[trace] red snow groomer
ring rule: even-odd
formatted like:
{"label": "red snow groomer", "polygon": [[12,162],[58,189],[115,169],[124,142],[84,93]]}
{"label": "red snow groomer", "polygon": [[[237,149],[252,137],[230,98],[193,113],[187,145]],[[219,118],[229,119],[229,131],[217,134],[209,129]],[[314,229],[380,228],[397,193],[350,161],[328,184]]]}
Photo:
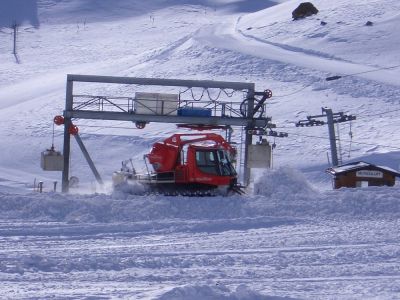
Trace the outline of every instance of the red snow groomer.
{"label": "red snow groomer", "polygon": [[123,162],[123,166],[121,171],[114,173],[113,178],[114,185],[135,181],[144,184],[150,192],[154,192],[169,195],[213,195],[219,193],[226,194],[230,191],[242,194],[243,192],[237,182],[237,174],[233,165],[236,155],[236,149],[229,144],[222,136],[214,133],[192,133],[187,134],[175,134],[161,142],[158,142],[154,144],[150,153],[145,155],[146,168],[148,166],[147,162],[152,166],[153,170],[144,175],[136,174],[132,164],[128,167],[128,161]]}

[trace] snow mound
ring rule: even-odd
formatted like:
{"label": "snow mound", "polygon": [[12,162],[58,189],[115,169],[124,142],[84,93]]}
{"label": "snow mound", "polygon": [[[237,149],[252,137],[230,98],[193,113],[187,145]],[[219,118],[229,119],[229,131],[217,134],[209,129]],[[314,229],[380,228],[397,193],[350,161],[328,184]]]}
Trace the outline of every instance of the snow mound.
{"label": "snow mound", "polygon": [[[0,191],[0,219],[5,220],[32,220],[45,222],[90,223],[131,222],[146,222],[151,220],[153,224],[160,222],[168,225],[173,220],[183,220],[194,222],[190,227],[190,230],[212,231],[230,228],[266,227],[283,225],[296,219],[312,215],[324,218],[329,217],[350,217],[355,216],[371,218],[383,217],[388,218],[396,218],[400,216],[400,210],[399,187],[371,187],[359,189],[344,189],[321,192],[314,191],[298,171],[281,169],[276,171],[266,172],[255,185],[256,195],[221,197],[171,197],[159,195],[132,195],[125,193],[82,195],[50,193],[11,194]],[[208,220],[199,227],[195,223],[202,220]],[[194,223],[195,228],[191,227]]]}
{"label": "snow mound", "polygon": [[324,209],[331,214],[335,214],[339,215],[346,214],[357,216],[370,217],[379,215],[388,217],[398,217],[400,214],[399,186],[394,187],[369,187],[357,189],[349,188],[343,188],[337,191],[328,192],[325,196],[326,199],[332,199],[334,200],[321,205],[321,213]]}
{"label": "snow mound", "polygon": [[290,299],[294,299],[284,297],[268,296],[260,294],[252,290],[245,285],[239,285],[233,293],[227,287],[219,285],[214,286],[200,285],[189,285],[187,286],[175,288],[168,292],[155,299],[162,300],[184,300],[188,299],[195,300],[259,300],[269,300]]}
{"label": "snow mound", "polygon": [[236,218],[248,214],[242,210],[245,203],[243,198],[239,196],[225,197],[170,197],[159,195],[138,196],[120,192],[109,195],[103,194],[83,195],[48,193],[39,194],[35,193],[24,195],[16,195],[5,193],[0,193],[0,216],[4,219],[17,219],[66,222],[71,223],[127,221],[163,220],[168,219],[209,219]]}
{"label": "snow mound", "polygon": [[254,184],[254,194],[259,195],[270,197],[272,196],[281,198],[282,199],[291,199],[291,195],[297,195],[301,194],[308,195],[315,193],[315,192],[305,177],[300,171],[293,169],[289,167],[281,167],[275,170],[267,170],[258,178]]}
{"label": "snow mound", "polygon": [[114,187],[112,194],[113,198],[120,199],[126,197],[125,195],[143,195],[147,192],[145,186],[140,183],[136,182],[130,183],[132,184],[124,183],[120,184]]}

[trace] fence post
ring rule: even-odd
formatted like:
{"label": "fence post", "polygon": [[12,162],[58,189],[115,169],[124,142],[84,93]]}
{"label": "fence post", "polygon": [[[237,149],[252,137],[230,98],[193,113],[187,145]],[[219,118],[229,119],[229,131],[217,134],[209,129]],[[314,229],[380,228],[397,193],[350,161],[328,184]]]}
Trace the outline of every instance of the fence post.
{"label": "fence post", "polygon": [[12,24],[13,32],[13,54],[16,55],[16,50],[17,34],[17,30],[18,26],[15,20],[13,26]]}

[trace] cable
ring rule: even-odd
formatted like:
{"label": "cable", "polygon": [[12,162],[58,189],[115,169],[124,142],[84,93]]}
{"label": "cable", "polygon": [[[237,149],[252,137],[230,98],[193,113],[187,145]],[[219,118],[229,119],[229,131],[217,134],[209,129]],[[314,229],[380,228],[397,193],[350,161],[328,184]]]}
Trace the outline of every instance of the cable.
{"label": "cable", "polygon": [[77,125],[77,126],[85,128],[85,127],[87,128],[91,128],[108,129],[130,129],[128,130],[136,129],[135,127],[131,127],[117,126],[108,126],[92,125],[84,125],[80,124],[82,125]]}
{"label": "cable", "polygon": [[352,143],[357,144],[363,145],[374,146],[378,146],[386,148],[397,149],[395,150],[400,150],[400,147],[391,146],[387,145],[379,144],[366,143],[362,142],[358,142],[352,141]]}
{"label": "cable", "polygon": [[340,130],[339,123],[336,123],[337,131],[337,137],[336,139],[338,143],[339,160],[340,164],[343,162],[342,150],[340,134]]}
{"label": "cable", "polygon": [[190,91],[191,87],[188,87],[187,89],[182,92],[180,90],[179,94],[179,98],[180,100],[180,95],[186,93],[189,89]]}
{"label": "cable", "polygon": [[233,89],[231,93],[228,92],[224,89],[222,89],[222,90],[226,96],[230,98],[234,95],[236,91],[234,90]]}
{"label": "cable", "polygon": [[[391,148],[393,149],[400,150],[400,147],[390,146],[389,145],[375,144],[370,143],[358,142],[352,141],[352,143],[356,144],[372,146],[379,146],[387,148]],[[303,137],[316,138],[320,139],[329,140],[329,138],[327,137],[315,136],[311,135],[307,135],[295,133],[290,133],[291,136],[299,136]],[[345,140],[345,142],[348,142],[348,140]]]}
{"label": "cable", "polygon": [[207,92],[208,98],[212,101],[214,102],[218,100],[223,92],[226,96],[230,98],[234,95],[236,91],[234,90],[231,91],[233,92],[229,92],[224,89],[219,89],[218,95],[214,98],[212,97],[209,89],[207,88],[203,88],[200,98],[196,99],[196,98],[194,95],[193,89],[194,88],[190,87],[185,90],[181,92],[179,92],[179,99],[180,97],[180,96],[190,90],[192,99],[195,101],[200,101],[203,97],[205,92]]}
{"label": "cable", "polygon": [[196,99],[194,95],[193,90],[194,89],[190,88],[192,99],[195,101],[199,101],[203,98],[205,90],[205,89],[202,90],[202,94],[201,94],[200,98]]}
{"label": "cable", "polygon": [[292,126],[288,127],[290,126],[277,126],[274,128],[279,129],[296,129]]}
{"label": "cable", "polygon": [[274,94],[273,98],[280,98],[290,96],[298,93],[309,87],[318,81],[315,81],[311,83],[310,84],[305,86],[298,90],[297,90],[294,92],[284,95],[279,95],[275,96]]}
{"label": "cable", "polygon": [[394,69],[400,67],[400,64],[398,65],[388,67],[384,67],[367,71],[360,72],[344,75],[339,75],[331,76],[326,78],[326,81],[331,81],[339,79],[346,77],[358,75],[375,72],[379,71],[384,70]]}
{"label": "cable", "polygon": [[209,89],[206,89],[207,93],[209,99],[214,102],[218,100],[219,99],[222,92],[222,89],[220,89],[218,94],[216,98],[213,99],[210,94],[210,93]]}
{"label": "cable", "polygon": [[350,121],[349,124],[349,131],[350,141],[349,143],[348,158],[352,157],[351,156],[352,144],[353,138],[352,125],[352,121]]}
{"label": "cable", "polygon": [[55,132],[55,123],[53,120],[52,125],[52,144],[51,149],[54,150],[54,146]]}
{"label": "cable", "polygon": [[387,114],[394,112],[400,111],[400,109],[394,109],[396,110],[387,111],[383,112],[370,115],[361,115],[361,118],[357,116],[357,119],[362,119],[364,118],[377,116]]}
{"label": "cable", "polygon": [[[365,115],[361,114],[362,115],[357,115],[357,117],[356,121],[361,120],[372,117],[379,116],[396,112],[400,111],[400,107],[399,109],[389,110],[391,111],[386,111],[379,113],[369,115]],[[293,127],[283,126],[278,126],[275,128],[289,129],[293,129]],[[291,122],[286,122],[289,123]]]}
{"label": "cable", "polygon": [[[364,74],[367,73],[376,72],[381,70],[385,70],[394,69],[400,67],[400,64],[398,65],[388,67],[384,67],[372,70],[355,73],[344,75],[338,75],[327,77],[324,79],[327,81],[331,81],[347,77]],[[315,83],[319,82],[317,81],[315,81],[305,86],[300,89],[288,94],[284,95],[279,95],[273,97],[280,98],[290,96],[298,93],[309,87]]]}

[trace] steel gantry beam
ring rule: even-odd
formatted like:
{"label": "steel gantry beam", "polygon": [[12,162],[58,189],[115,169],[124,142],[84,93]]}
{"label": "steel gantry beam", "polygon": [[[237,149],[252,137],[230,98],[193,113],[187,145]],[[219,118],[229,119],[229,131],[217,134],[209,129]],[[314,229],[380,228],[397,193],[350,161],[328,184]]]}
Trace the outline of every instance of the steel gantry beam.
{"label": "steel gantry beam", "polygon": [[67,77],[67,81],[75,82],[100,83],[128,84],[145,85],[185,87],[219,88],[237,90],[255,90],[255,83],[235,82],[216,81],[208,80],[191,80],[171,79],[149,78],[127,77],[104,76],[86,75],[78,75],[69,74]]}
{"label": "steel gantry beam", "polygon": [[[128,121],[137,122],[150,122],[191,124],[214,125],[249,126],[249,119],[236,117],[234,118],[210,116],[212,117],[198,117],[176,116],[154,115],[136,114],[132,114],[124,112],[89,111],[64,111],[64,117],[67,118],[87,119],[100,120]],[[266,127],[272,119],[269,118],[265,118],[261,119],[257,119],[251,120],[250,125],[253,127]]]}
{"label": "steel gantry beam", "polygon": [[[249,129],[257,127],[264,128],[268,126],[271,118],[254,118],[255,90],[255,84],[246,82],[229,82],[223,81],[201,80],[164,79],[152,78],[123,77],[105,76],[83,75],[75,75],[69,74],[67,77],[66,100],[64,114],[64,146],[63,150],[64,160],[64,167],[62,177],[62,192],[68,192],[69,186],[70,135],[69,128],[72,123],[72,118],[82,119],[127,121],[138,122],[152,122],[209,125],[222,125],[241,126]],[[230,117],[224,116],[215,116],[207,117],[147,114],[138,114],[128,111],[99,111],[78,109],[74,109],[74,82],[115,84],[154,86],[162,86],[211,89],[212,88],[247,92],[247,105],[246,116],[241,116]],[[252,135],[249,130],[246,130],[245,139],[244,162],[244,184],[248,184],[250,180],[250,170],[247,166],[248,152],[248,146],[252,144]]]}

